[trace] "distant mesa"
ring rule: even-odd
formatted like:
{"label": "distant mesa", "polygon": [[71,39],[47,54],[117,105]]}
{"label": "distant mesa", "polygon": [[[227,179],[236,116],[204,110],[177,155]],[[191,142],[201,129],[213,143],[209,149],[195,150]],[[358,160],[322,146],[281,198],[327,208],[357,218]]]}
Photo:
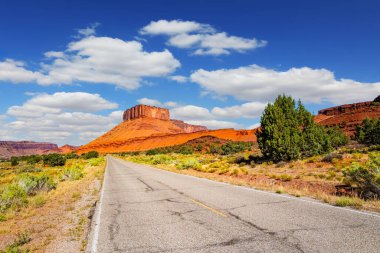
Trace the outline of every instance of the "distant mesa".
{"label": "distant mesa", "polygon": [[318,124],[328,126],[332,126],[336,125],[340,127],[347,135],[352,136],[355,134],[355,127],[360,124],[366,118],[380,118],[380,96],[371,101],[349,104],[342,105],[324,109],[319,111],[317,116],[315,116],[315,120]]}
{"label": "distant mesa", "polygon": [[126,110],[123,115],[123,121],[108,132],[89,143],[79,148],[77,153],[84,153],[92,150],[96,150],[102,153],[106,153],[149,150],[153,148],[169,146],[182,144],[194,139],[204,136],[212,136],[221,139],[239,141],[255,141],[256,139],[252,130],[237,130],[231,129],[209,130],[204,126],[188,124],[183,121],[170,118],[170,113],[168,109],[145,105],[137,105]]}
{"label": "distant mesa", "polygon": [[163,120],[170,120],[170,115],[169,110],[165,108],[161,108],[153,106],[144,105],[140,104],[126,110],[123,115],[123,121],[127,121],[136,119],[141,118],[153,118]]}
{"label": "distant mesa", "polygon": [[9,158],[13,156],[25,156],[35,154],[42,154],[50,152],[59,148],[56,144],[45,142],[22,141],[0,141],[0,157],[3,158]]}
{"label": "distant mesa", "polygon": [[123,115],[123,121],[129,121],[137,119],[146,118],[157,119],[166,121],[170,121],[169,120],[177,126],[182,129],[187,133],[188,133],[207,130],[207,127],[203,126],[195,125],[188,124],[182,121],[173,119],[170,119],[170,113],[168,109],[159,107],[153,106],[144,105],[140,104],[126,110]]}

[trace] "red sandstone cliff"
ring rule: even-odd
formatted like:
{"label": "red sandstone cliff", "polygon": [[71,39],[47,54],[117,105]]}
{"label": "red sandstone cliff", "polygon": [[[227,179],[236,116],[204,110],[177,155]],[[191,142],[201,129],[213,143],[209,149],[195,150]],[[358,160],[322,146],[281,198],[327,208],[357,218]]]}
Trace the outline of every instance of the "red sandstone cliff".
{"label": "red sandstone cliff", "polygon": [[9,158],[13,156],[23,156],[35,154],[43,154],[58,149],[58,147],[56,144],[43,142],[21,141],[0,141],[0,157],[3,158]]}
{"label": "red sandstone cliff", "polygon": [[346,133],[351,136],[355,134],[355,127],[360,124],[366,118],[380,118],[380,103],[373,101],[368,101],[359,103],[349,104],[333,107],[321,110],[317,113],[319,114],[315,116],[315,120],[319,125],[332,126],[337,125]]}
{"label": "red sandstone cliff", "polygon": [[127,121],[139,118],[152,118],[164,120],[169,120],[170,118],[169,110],[164,108],[155,107],[155,106],[140,105],[136,105],[136,106],[126,110],[123,115],[123,121]]}
{"label": "red sandstone cliff", "polygon": [[208,130],[207,127],[198,125],[193,125],[185,123],[184,121],[172,119],[171,122],[175,124],[177,126],[183,129],[186,133],[190,133],[195,132]]}

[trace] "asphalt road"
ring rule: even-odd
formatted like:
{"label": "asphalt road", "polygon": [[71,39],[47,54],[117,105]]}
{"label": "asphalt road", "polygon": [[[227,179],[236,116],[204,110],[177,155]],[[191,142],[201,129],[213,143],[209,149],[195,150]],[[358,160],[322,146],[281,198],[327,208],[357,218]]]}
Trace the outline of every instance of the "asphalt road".
{"label": "asphalt road", "polygon": [[311,200],[266,192],[173,173],[146,166],[123,161],[109,156],[100,200],[97,206],[88,243],[88,252],[380,252],[380,214],[361,212],[351,209],[334,207]]}

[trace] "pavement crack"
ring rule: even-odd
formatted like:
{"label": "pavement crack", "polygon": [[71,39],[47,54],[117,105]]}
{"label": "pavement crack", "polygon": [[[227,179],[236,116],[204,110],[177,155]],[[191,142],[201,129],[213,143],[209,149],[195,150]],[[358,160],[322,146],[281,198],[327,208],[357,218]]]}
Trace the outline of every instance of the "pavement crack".
{"label": "pavement crack", "polygon": [[146,186],[146,191],[154,191],[154,188],[152,187],[147,183],[140,178],[137,178],[137,180],[138,180]]}
{"label": "pavement crack", "polygon": [[120,229],[120,225],[119,224],[118,219],[121,213],[121,204],[117,204],[116,208],[115,209],[116,213],[111,216],[112,221],[110,223],[108,226],[109,234],[113,249],[114,252],[121,252],[120,249],[119,249],[116,241],[115,238],[119,233]]}

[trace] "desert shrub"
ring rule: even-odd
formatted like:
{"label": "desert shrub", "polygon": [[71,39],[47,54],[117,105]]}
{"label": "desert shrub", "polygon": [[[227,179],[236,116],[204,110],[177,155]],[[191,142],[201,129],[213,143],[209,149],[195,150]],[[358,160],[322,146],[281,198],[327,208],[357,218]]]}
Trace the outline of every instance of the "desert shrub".
{"label": "desert shrub", "polygon": [[362,204],[362,202],[358,199],[353,198],[345,196],[341,196],[343,197],[337,197],[335,201],[335,205],[342,207],[351,206],[361,206]]}
{"label": "desert shrub", "polygon": [[379,145],[380,143],[380,119],[373,119],[365,118],[367,119],[363,120],[362,124],[356,127],[356,131],[355,136],[356,140],[360,143],[368,145]]}
{"label": "desert shrub", "polygon": [[31,239],[29,235],[29,233],[25,232],[24,233],[20,233],[17,235],[17,239],[11,244],[6,247],[5,250],[1,251],[0,252],[3,253],[26,253],[30,251],[28,250],[20,250],[20,248],[19,247],[31,241]]}
{"label": "desert shrub", "polygon": [[212,143],[209,148],[209,153],[214,154],[221,154],[222,152],[221,145]]}
{"label": "desert shrub", "polygon": [[332,147],[335,148],[346,145],[347,144],[349,140],[348,136],[343,133],[339,127],[335,126],[336,127],[331,127],[325,128],[330,141]]}
{"label": "desert shrub", "polygon": [[64,166],[66,162],[66,160],[65,156],[60,154],[54,153],[52,154],[44,155],[43,158],[43,162],[45,166],[49,166],[53,167],[58,166]]}
{"label": "desert shrub", "polygon": [[180,170],[194,169],[198,169],[202,166],[197,159],[193,158],[187,158],[183,160],[176,164],[176,168]]}
{"label": "desert shrub", "polygon": [[203,148],[204,148],[202,144],[198,144],[195,148],[197,152],[198,151],[199,152],[203,150]]}
{"label": "desert shrub", "polygon": [[25,158],[25,159],[28,164],[33,165],[40,162],[42,159],[43,158],[39,155],[32,155]]}
{"label": "desert shrub", "polygon": [[46,200],[44,196],[40,195],[37,195],[33,200],[33,205],[36,207],[41,207],[46,204]]}
{"label": "desert shrub", "polygon": [[332,151],[333,145],[340,145],[341,142],[337,140],[332,141],[328,131],[332,133],[338,130],[327,130],[323,127],[318,125],[314,122],[312,114],[306,110],[300,100],[297,105],[292,98],[284,95],[279,95],[273,104],[268,104],[261,118],[261,128],[256,133],[260,150],[265,158],[275,161],[285,161],[318,155]]}
{"label": "desert shrub", "polygon": [[155,155],[160,154],[160,150],[158,149],[151,149],[147,151],[146,154],[147,155]]}
{"label": "desert shrub", "polygon": [[89,159],[88,164],[88,165],[93,166],[98,166],[104,161],[103,157],[97,157],[99,158],[95,158]]}
{"label": "desert shrub", "polygon": [[252,143],[250,142],[235,142],[229,141],[221,146],[221,153],[224,155],[226,155],[238,153],[246,150],[250,150],[252,146]]}
{"label": "desert shrub", "polygon": [[180,147],[179,148],[176,152],[176,153],[185,154],[193,154],[194,151],[192,147],[190,146],[185,145]]}
{"label": "desert shrub", "polygon": [[27,194],[25,190],[17,184],[11,184],[1,189],[0,190],[0,212],[2,212],[10,208],[14,208],[17,209],[27,205],[28,201],[27,200]]}
{"label": "desert shrub", "polygon": [[19,163],[19,161],[18,157],[11,157],[10,162],[11,160],[11,166],[17,166]]}
{"label": "desert shrub", "polygon": [[349,167],[343,170],[344,180],[347,183],[358,186],[361,193],[363,197],[367,198],[371,197],[378,198],[380,197],[380,156],[377,154],[370,154],[369,160],[363,165],[356,163],[354,163]]}
{"label": "desert shrub", "polygon": [[70,152],[72,153],[69,153],[65,155],[66,159],[75,159],[80,157],[74,152]]}
{"label": "desert shrub", "polygon": [[333,159],[337,160],[341,160],[343,159],[343,155],[341,154],[335,153],[331,153],[326,155],[320,160],[323,162],[331,163],[335,160]]}
{"label": "desert shrub", "polygon": [[151,163],[155,165],[160,164],[170,164],[173,160],[170,156],[166,155],[158,155],[154,156],[151,162]]}
{"label": "desert shrub", "polygon": [[18,168],[17,172],[18,174],[23,173],[37,173],[42,171],[41,168],[35,167],[30,165],[28,166]]}
{"label": "desert shrub", "polygon": [[83,153],[81,156],[81,158],[86,159],[96,158],[99,157],[99,153],[96,151],[90,151],[86,153]]}
{"label": "desert shrub", "polygon": [[77,164],[75,164],[69,167],[64,169],[62,173],[61,178],[63,180],[78,180],[82,178],[84,176],[83,167]]}
{"label": "desert shrub", "polygon": [[24,175],[19,176],[17,184],[25,191],[27,195],[35,195],[37,192],[42,191],[49,191],[56,188],[56,184],[53,180],[53,179],[48,176],[44,174],[40,175],[41,176],[36,176],[28,174],[24,174]]}

